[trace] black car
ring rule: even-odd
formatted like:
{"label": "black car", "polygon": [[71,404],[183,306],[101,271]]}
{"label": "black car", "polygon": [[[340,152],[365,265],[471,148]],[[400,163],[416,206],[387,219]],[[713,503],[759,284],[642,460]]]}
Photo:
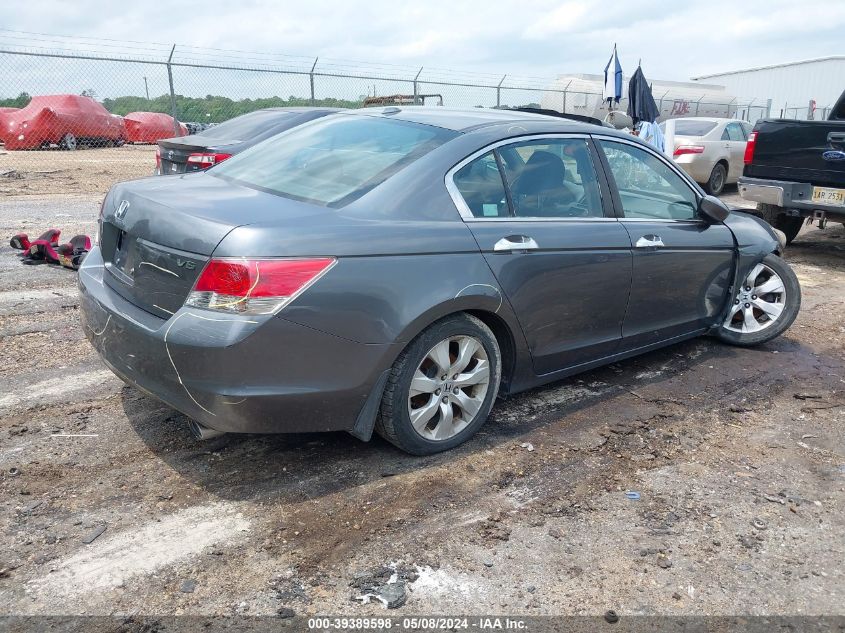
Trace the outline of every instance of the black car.
{"label": "black car", "polygon": [[274,135],[312,120],[337,112],[334,108],[282,107],[259,110],[245,114],[188,136],[159,140],[156,156],[156,174],[161,175],[179,174],[204,170]]}

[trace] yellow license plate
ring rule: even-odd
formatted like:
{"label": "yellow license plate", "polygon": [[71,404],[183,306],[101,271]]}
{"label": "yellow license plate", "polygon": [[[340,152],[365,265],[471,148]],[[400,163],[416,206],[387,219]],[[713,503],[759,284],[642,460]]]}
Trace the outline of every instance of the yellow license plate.
{"label": "yellow license plate", "polygon": [[813,187],[812,201],[818,204],[836,206],[845,206],[845,190],[841,189]]}

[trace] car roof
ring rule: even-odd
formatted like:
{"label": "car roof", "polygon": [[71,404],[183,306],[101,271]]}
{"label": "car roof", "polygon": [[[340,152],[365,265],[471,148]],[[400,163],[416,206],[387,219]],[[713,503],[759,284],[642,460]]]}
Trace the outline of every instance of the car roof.
{"label": "car roof", "polygon": [[597,129],[608,130],[603,127],[535,113],[529,113],[513,110],[481,108],[453,108],[438,106],[381,106],[350,110],[342,110],[343,114],[389,118],[439,127],[459,132],[466,132],[482,127],[512,123],[546,123],[550,132],[577,132],[588,133]]}

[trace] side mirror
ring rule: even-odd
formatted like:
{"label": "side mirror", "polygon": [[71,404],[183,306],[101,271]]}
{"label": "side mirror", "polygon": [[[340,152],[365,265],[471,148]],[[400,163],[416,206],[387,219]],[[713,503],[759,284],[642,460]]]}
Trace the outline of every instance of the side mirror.
{"label": "side mirror", "polygon": [[703,218],[712,223],[721,223],[727,218],[730,213],[730,209],[719,199],[711,195],[707,195],[699,201],[698,211]]}

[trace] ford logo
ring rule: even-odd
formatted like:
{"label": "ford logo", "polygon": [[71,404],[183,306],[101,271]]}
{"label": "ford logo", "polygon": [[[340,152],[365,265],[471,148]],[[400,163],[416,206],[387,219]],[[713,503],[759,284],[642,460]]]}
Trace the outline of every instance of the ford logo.
{"label": "ford logo", "polygon": [[845,161],[845,151],[835,150],[827,151],[822,154],[823,159],[827,161]]}

